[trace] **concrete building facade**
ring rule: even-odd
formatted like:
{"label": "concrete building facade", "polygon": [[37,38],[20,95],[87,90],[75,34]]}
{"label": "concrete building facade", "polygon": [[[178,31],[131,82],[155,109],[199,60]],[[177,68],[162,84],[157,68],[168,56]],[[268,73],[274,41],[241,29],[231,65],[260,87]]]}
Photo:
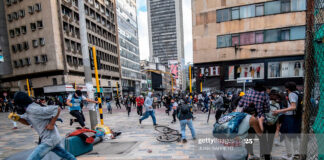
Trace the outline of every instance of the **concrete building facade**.
{"label": "concrete building facade", "polygon": [[[304,70],[305,33],[306,15],[306,0],[252,0],[248,1],[242,0],[221,0],[217,1],[211,0],[192,0],[193,38],[193,59],[195,68],[199,69],[198,74],[202,73],[206,75],[207,79],[203,84],[203,89],[229,90],[242,87],[242,83],[237,83],[237,79],[250,77],[254,81],[261,81],[270,86],[281,86],[287,81],[294,81],[301,85],[303,84]],[[198,85],[201,81],[197,80]],[[246,85],[253,85],[251,83]]]}
{"label": "concrete building facade", "polygon": [[119,47],[120,52],[121,74],[122,77],[121,84],[123,94],[133,94],[140,95],[140,85],[141,79],[140,64],[139,49],[138,32],[137,15],[136,0],[117,0],[117,13],[118,29],[119,39],[120,49]]}
{"label": "concrete building facade", "polygon": [[[52,0],[47,1],[37,0],[32,1],[20,0],[5,0],[5,11],[6,17],[8,38],[12,65],[13,70],[12,74],[5,75],[1,77],[1,88],[6,89],[12,92],[22,90],[26,90],[26,78],[28,78],[36,95],[44,94],[44,91],[50,92],[46,87],[60,86],[67,89],[54,92],[65,92],[72,82],[80,86],[84,85],[84,70],[81,49],[78,4],[78,0],[60,0],[56,1]],[[96,47],[97,58],[101,60],[101,69],[99,72],[101,87],[106,88],[105,92],[111,92],[111,87],[115,85],[120,79],[120,70],[116,13],[116,4],[114,0],[85,0],[85,9],[87,33],[90,52],[92,45]]]}
{"label": "concrete building facade", "polygon": [[11,62],[11,58],[10,56],[8,40],[6,16],[4,10],[5,9],[4,5],[4,1],[0,1],[0,69],[0,77],[1,75],[10,74],[12,71]]}
{"label": "concrete building facade", "polygon": [[184,80],[185,76],[182,71],[184,63],[184,50],[183,33],[182,0],[147,0],[148,20],[149,37],[150,49],[150,61],[154,61],[154,58],[158,58],[161,64],[170,65],[169,62],[172,61],[177,61],[180,69],[178,73],[178,77],[177,81],[179,85],[178,87],[184,89],[186,85]]}

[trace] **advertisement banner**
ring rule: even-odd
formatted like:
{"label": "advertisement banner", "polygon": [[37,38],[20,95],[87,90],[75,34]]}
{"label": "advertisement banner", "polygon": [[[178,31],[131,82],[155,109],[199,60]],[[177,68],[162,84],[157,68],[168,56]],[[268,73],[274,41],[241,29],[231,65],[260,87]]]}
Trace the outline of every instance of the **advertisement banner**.
{"label": "advertisement banner", "polygon": [[292,61],[274,62],[269,62],[268,65],[268,78],[278,78],[297,77],[303,77],[304,75],[304,62],[303,60],[300,60],[296,61]]}
{"label": "advertisement banner", "polygon": [[0,56],[0,62],[4,62],[4,57],[1,53]]}
{"label": "advertisement banner", "polygon": [[237,78],[241,78],[252,77],[254,79],[264,79],[264,63],[255,63],[253,64],[242,64],[238,66],[236,66],[236,76]]}
{"label": "advertisement banner", "polygon": [[176,60],[169,60],[168,63],[170,69],[170,73],[176,76],[173,77],[176,79],[178,79],[178,61]]}

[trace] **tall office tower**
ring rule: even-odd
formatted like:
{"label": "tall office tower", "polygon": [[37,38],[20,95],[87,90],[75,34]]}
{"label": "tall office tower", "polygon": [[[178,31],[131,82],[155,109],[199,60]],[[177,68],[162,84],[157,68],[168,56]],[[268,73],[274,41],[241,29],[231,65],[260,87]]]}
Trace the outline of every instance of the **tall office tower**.
{"label": "tall office tower", "polygon": [[147,0],[148,17],[148,21],[150,48],[150,59],[152,62],[153,58],[157,57],[161,63],[175,66],[171,68],[171,72],[177,73],[175,76],[179,85],[185,90],[185,81],[183,81],[185,74],[181,74],[183,70],[184,62],[184,52],[183,31],[182,8],[182,0]]}
{"label": "tall office tower", "polygon": [[138,32],[137,17],[136,0],[117,0],[117,15],[118,31],[120,58],[121,70],[122,82],[121,80],[122,92],[125,94],[133,94],[140,95],[140,85],[141,79],[140,64],[139,49]]}
{"label": "tall office tower", "polygon": [[0,1],[0,77],[1,75],[10,74],[12,71],[9,49],[8,38],[6,22],[6,17],[4,9],[5,9],[4,5],[4,1]]}
{"label": "tall office tower", "polygon": [[[5,10],[9,45],[13,70],[13,73],[1,77],[1,88],[5,88],[12,92],[20,90],[26,90],[26,78],[28,78],[36,96],[48,93],[65,93],[73,91],[72,84],[74,83],[85,90],[84,81],[84,70],[81,49],[78,0],[35,0],[31,1],[25,0],[5,0]],[[101,69],[99,72],[101,86],[104,93],[111,92],[111,86],[116,84],[115,82],[120,80],[120,74],[119,53],[117,37],[117,30],[116,5],[115,0],[84,0],[85,4],[84,6],[86,17],[87,39],[89,43],[89,50],[95,45],[97,56],[101,64]]]}

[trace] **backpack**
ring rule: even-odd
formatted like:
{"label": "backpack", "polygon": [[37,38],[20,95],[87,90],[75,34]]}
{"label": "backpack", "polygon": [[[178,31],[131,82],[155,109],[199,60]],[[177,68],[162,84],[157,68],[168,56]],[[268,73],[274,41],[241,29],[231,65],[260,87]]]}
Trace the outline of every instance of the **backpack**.
{"label": "backpack", "polygon": [[272,112],[280,109],[280,104],[272,100],[270,102],[270,110],[269,112],[265,114],[265,117],[269,125],[272,125],[276,123],[278,119],[279,115],[274,116],[272,113],[274,113]]}
{"label": "backpack", "polygon": [[180,106],[178,106],[179,108],[178,115],[177,116],[179,120],[180,118],[180,116],[183,115],[190,114],[189,117],[191,117],[190,106],[188,104],[184,104]]}
{"label": "backpack", "polygon": [[248,115],[247,113],[237,112],[232,112],[220,118],[214,125],[213,132],[213,136],[216,138],[228,138],[232,139],[238,136],[239,136],[238,133],[239,126],[244,118]]}
{"label": "backpack", "polygon": [[[305,96],[297,91],[292,92],[295,93],[298,97],[298,101],[296,103],[296,110],[294,111],[294,115],[296,118],[300,118],[302,117],[303,107],[303,96]],[[290,104],[289,97],[288,99],[288,100]]]}

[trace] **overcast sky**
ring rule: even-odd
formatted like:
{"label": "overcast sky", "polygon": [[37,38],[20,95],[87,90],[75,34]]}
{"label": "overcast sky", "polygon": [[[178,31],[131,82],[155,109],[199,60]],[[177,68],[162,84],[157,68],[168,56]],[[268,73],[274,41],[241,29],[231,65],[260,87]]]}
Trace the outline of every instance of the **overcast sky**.
{"label": "overcast sky", "polygon": [[[140,58],[142,60],[146,59],[147,61],[149,58],[149,47],[148,28],[146,0],[137,0],[138,21],[139,38]],[[185,62],[192,62],[192,55],[193,51],[192,46],[192,26],[191,5],[191,0],[183,0],[183,20],[184,32]]]}

